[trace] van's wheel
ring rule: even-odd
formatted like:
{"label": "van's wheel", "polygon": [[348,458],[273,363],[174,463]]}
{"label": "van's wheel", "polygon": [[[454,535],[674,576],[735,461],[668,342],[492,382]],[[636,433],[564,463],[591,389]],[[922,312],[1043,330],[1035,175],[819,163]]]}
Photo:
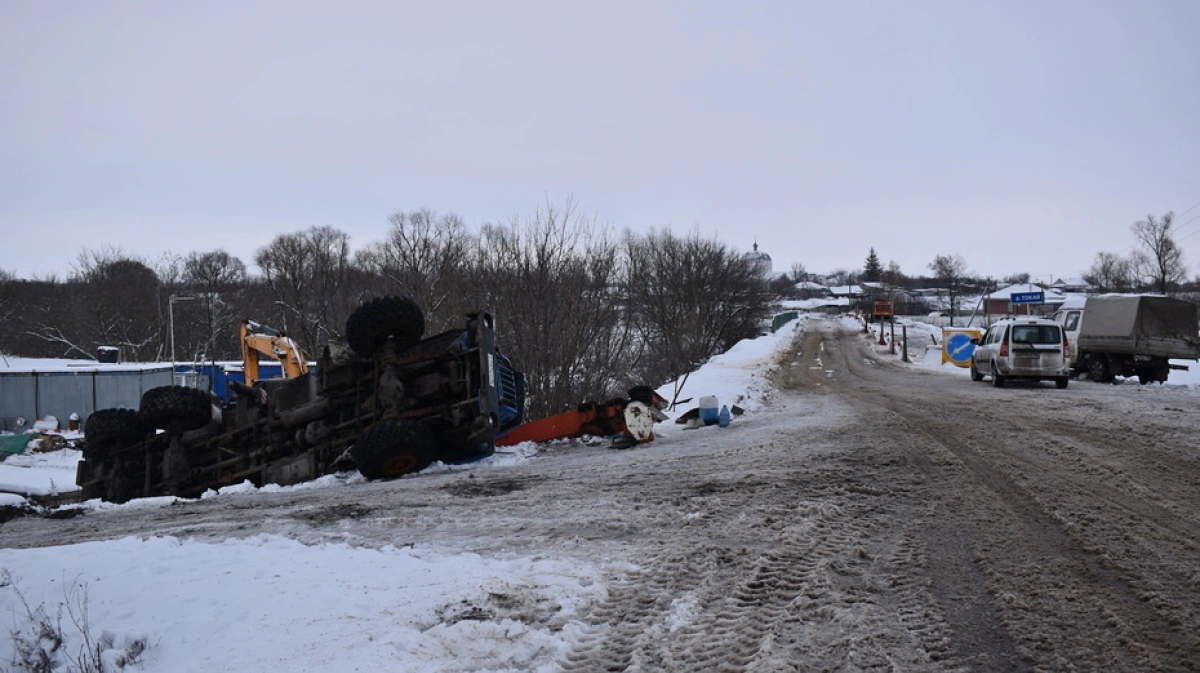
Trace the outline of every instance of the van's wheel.
{"label": "van's wheel", "polygon": [[97,461],[104,459],[111,448],[120,448],[143,438],[151,431],[142,420],[137,410],[122,408],[109,408],[98,410],[89,415],[84,424],[84,440],[83,459]]}
{"label": "van's wheel", "polygon": [[353,351],[363,358],[371,358],[389,336],[394,336],[399,351],[409,348],[421,339],[425,329],[423,313],[418,305],[408,297],[394,296],[382,296],[365,302],[352,312],[346,322],[346,341]]}
{"label": "van's wheel", "polygon": [[1108,363],[1102,358],[1091,358],[1088,363],[1088,374],[1090,379],[1095,382],[1102,383],[1111,381],[1112,377],[1109,371]]}
{"label": "van's wheel", "polygon": [[431,430],[423,423],[407,419],[393,419],[379,422],[367,429],[351,448],[350,453],[360,473],[368,479],[385,479],[397,477],[423,469],[433,462],[436,452],[435,438]]}
{"label": "van's wheel", "polygon": [[991,364],[992,375],[992,385],[995,387],[1004,387],[1006,380],[1006,378],[998,373],[998,368],[994,360]]}
{"label": "van's wheel", "polygon": [[212,403],[207,391],[184,386],[164,386],[147,390],[141,398],[139,413],[141,420],[150,428],[166,430],[175,434],[204,427],[212,418]]}
{"label": "van's wheel", "polygon": [[971,380],[975,382],[983,381],[984,377],[977,369],[974,361],[972,360],[970,367],[970,372]]}

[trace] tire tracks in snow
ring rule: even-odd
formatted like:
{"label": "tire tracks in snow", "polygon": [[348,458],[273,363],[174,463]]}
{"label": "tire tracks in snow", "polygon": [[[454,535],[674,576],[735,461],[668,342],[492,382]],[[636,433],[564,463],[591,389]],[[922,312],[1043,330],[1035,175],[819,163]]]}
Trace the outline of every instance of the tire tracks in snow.
{"label": "tire tracks in snow", "polygon": [[[1152,501],[1132,499],[1120,480],[1113,484],[1085,455],[1097,453],[1077,432],[1065,440],[1057,426],[1024,421],[1037,403],[1028,396],[1060,391],[983,389],[978,386],[950,391],[944,383],[926,388],[923,404],[881,390],[894,375],[858,365],[863,344],[843,335],[843,362],[858,381],[841,391],[877,408],[880,424],[896,427],[903,436],[924,437],[928,443],[904,447],[915,464],[941,487],[938,497],[947,503],[931,526],[930,553],[939,556],[955,551],[937,543],[939,527],[970,531],[961,539],[988,581],[964,602],[992,604],[1026,663],[1056,671],[1079,667],[1096,670],[1195,670],[1200,643],[1194,628],[1198,622],[1195,524]],[[935,584],[954,577],[963,563],[950,561],[950,573],[935,573]],[[1137,479],[1154,479],[1153,471],[1143,471]],[[1137,450],[1109,445],[1107,450]],[[999,393],[1002,404],[990,404]]]}

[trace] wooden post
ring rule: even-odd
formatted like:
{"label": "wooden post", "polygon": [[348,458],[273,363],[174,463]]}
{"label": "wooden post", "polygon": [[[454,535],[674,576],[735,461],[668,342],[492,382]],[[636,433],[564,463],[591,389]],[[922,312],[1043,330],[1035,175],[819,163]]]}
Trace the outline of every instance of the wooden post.
{"label": "wooden post", "polygon": [[910,362],[908,355],[907,340],[907,326],[903,324],[902,329],[902,337],[903,341],[902,352],[902,361],[906,363]]}
{"label": "wooden post", "polygon": [[889,350],[889,354],[894,355],[895,353],[895,331],[894,320],[890,324],[890,335]]}

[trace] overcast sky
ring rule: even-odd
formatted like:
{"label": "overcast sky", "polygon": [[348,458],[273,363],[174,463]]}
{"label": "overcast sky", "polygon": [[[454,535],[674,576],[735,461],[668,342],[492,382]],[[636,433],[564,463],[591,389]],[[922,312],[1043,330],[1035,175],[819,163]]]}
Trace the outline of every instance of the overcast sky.
{"label": "overcast sky", "polygon": [[[276,235],[327,224],[348,232],[356,249],[384,238],[391,212],[424,208],[461,215],[471,227],[531,215],[541,202],[574,199],[582,213],[615,230],[696,229],[746,251],[756,241],[780,271],[800,261],[812,272],[860,268],[870,248],[911,275],[923,274],[935,254],[961,254],[973,272],[998,277],[1025,271],[1037,277],[1079,275],[1101,250],[1123,253],[1133,248],[1132,222],[1200,204],[1200,1],[712,2],[52,2],[4,0],[0,10],[0,269],[25,277],[68,274],[80,251],[114,245],[152,262],[163,254],[226,249],[253,267],[253,254]],[[1178,219],[1190,278],[1200,272],[1199,206]]]}

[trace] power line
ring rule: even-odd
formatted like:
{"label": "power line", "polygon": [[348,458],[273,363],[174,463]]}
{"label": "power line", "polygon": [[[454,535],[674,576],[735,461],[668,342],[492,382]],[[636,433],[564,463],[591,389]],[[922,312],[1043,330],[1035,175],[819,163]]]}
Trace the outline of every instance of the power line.
{"label": "power line", "polygon": [[1200,202],[1198,202],[1186,210],[1178,214],[1181,217],[1197,207],[1198,206],[1200,206]]}
{"label": "power line", "polygon": [[[1176,233],[1180,233],[1184,227],[1193,222],[1200,220],[1200,214],[1198,214],[1185,222],[1179,225],[1176,229]],[[1178,240],[1183,240],[1197,233],[1200,233],[1200,226],[1196,230],[1182,237]]]}

